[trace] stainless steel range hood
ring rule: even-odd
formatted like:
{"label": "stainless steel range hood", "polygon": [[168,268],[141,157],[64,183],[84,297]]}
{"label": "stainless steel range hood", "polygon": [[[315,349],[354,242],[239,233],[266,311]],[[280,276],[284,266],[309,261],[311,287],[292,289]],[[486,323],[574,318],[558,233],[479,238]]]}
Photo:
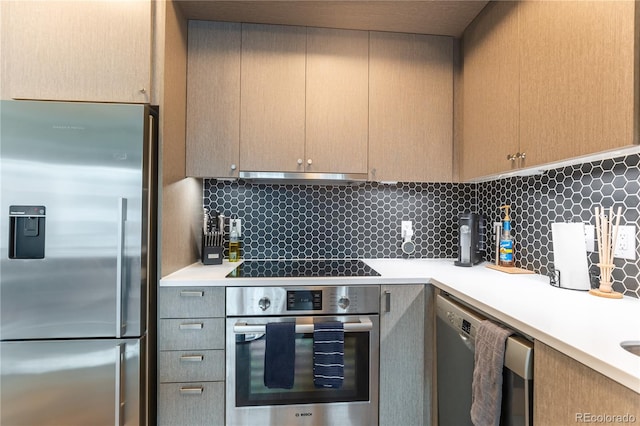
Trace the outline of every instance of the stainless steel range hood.
{"label": "stainless steel range hood", "polygon": [[367,173],[315,173],[293,172],[253,172],[241,171],[239,174],[239,179],[254,183],[283,184],[306,185],[357,185],[366,182],[367,178]]}

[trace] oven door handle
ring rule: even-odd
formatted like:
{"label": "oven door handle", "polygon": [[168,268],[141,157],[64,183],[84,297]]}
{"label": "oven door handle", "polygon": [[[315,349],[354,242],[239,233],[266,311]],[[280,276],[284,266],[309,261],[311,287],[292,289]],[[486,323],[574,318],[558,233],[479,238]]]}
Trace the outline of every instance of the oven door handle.
{"label": "oven door handle", "polygon": [[[373,329],[373,324],[370,318],[366,317],[361,317],[358,322],[347,322],[343,323],[344,331],[347,332],[354,332],[369,331]],[[234,334],[243,334],[266,333],[266,325],[262,324],[248,324],[245,322],[237,322],[233,328]],[[295,333],[313,333],[314,329],[314,324],[296,324],[295,329]]]}

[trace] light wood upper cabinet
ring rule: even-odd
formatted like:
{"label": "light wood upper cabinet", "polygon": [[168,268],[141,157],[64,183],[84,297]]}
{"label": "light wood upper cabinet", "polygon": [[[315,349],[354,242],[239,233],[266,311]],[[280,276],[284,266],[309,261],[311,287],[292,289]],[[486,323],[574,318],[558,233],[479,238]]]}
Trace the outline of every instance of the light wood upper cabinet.
{"label": "light wood upper cabinet", "polygon": [[514,161],[507,160],[507,155],[519,152],[518,136],[519,132],[519,80],[518,19],[517,2],[492,2],[484,8],[480,19],[476,19],[467,29],[464,36],[463,101],[463,137],[460,168],[462,180],[480,176],[485,176],[516,168],[518,164],[514,156]]}
{"label": "light wood upper cabinet", "polygon": [[150,101],[152,22],[152,5],[150,1],[2,1],[2,98],[121,102],[142,103]]}
{"label": "light wood upper cabinet", "polygon": [[306,27],[243,24],[242,39],[240,130],[240,168],[245,171],[270,171],[293,172],[304,171],[305,111]]}
{"label": "light wood upper cabinet", "polygon": [[244,171],[318,172],[331,173],[367,173],[368,49],[368,32],[328,29],[244,24],[243,29],[242,49],[240,143],[240,168]]}
{"label": "light wood upper cabinet", "polygon": [[409,34],[370,32],[369,140],[369,176],[372,181],[435,181],[448,182],[452,180],[453,85],[453,40],[448,37]]}
{"label": "light wood upper cabinet", "polygon": [[640,4],[632,1],[610,1],[530,2],[520,3],[520,151],[526,153],[526,165],[540,164],[631,145],[638,142],[638,105],[639,90],[638,15],[635,10]]}
{"label": "light wood upper cabinet", "polygon": [[187,174],[192,176],[237,177],[238,171],[257,172],[303,172],[368,174],[372,180],[415,181],[452,181],[453,69],[453,39],[442,37],[317,28],[250,24],[232,24],[191,21],[189,31],[189,50],[187,128]]}
{"label": "light wood upper cabinet", "polygon": [[639,144],[640,82],[639,47],[640,3],[629,1],[576,1],[556,2],[520,1],[490,3],[466,30],[464,35],[463,132],[461,172],[462,179],[470,179],[559,161]]}
{"label": "light wood upper cabinet", "polygon": [[364,31],[340,30],[317,28],[307,28],[306,98],[306,125],[305,166],[307,172],[360,173],[367,173],[368,119],[368,63],[369,33]]}
{"label": "light wood upper cabinet", "polygon": [[240,100],[241,24],[203,21],[189,21],[187,84],[187,123],[186,166],[188,176],[209,177],[238,177],[240,146]]}

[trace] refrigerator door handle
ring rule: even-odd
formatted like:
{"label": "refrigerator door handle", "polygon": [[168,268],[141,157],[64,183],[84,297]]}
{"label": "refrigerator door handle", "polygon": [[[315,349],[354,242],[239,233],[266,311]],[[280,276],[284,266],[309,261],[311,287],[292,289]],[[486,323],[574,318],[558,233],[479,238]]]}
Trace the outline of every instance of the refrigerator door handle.
{"label": "refrigerator door handle", "polygon": [[124,364],[125,362],[125,344],[123,343],[116,346],[115,391],[115,419],[114,426],[123,426],[125,422],[125,418],[124,413],[126,397],[126,380]]}
{"label": "refrigerator door handle", "polygon": [[123,290],[123,269],[124,257],[125,235],[125,228],[127,205],[127,199],[122,197],[118,199],[118,234],[117,254],[116,277],[116,337],[119,338],[126,332],[126,323],[124,319],[124,311],[123,307],[124,303],[123,298],[125,294]]}

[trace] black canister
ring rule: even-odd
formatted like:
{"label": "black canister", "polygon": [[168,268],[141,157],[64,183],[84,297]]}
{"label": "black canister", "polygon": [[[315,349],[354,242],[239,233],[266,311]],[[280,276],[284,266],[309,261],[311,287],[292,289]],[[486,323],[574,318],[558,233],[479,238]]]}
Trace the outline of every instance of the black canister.
{"label": "black canister", "polygon": [[481,216],[475,213],[464,213],[459,216],[458,233],[458,260],[454,262],[456,266],[472,266],[482,262],[482,250],[483,240],[484,220]]}

